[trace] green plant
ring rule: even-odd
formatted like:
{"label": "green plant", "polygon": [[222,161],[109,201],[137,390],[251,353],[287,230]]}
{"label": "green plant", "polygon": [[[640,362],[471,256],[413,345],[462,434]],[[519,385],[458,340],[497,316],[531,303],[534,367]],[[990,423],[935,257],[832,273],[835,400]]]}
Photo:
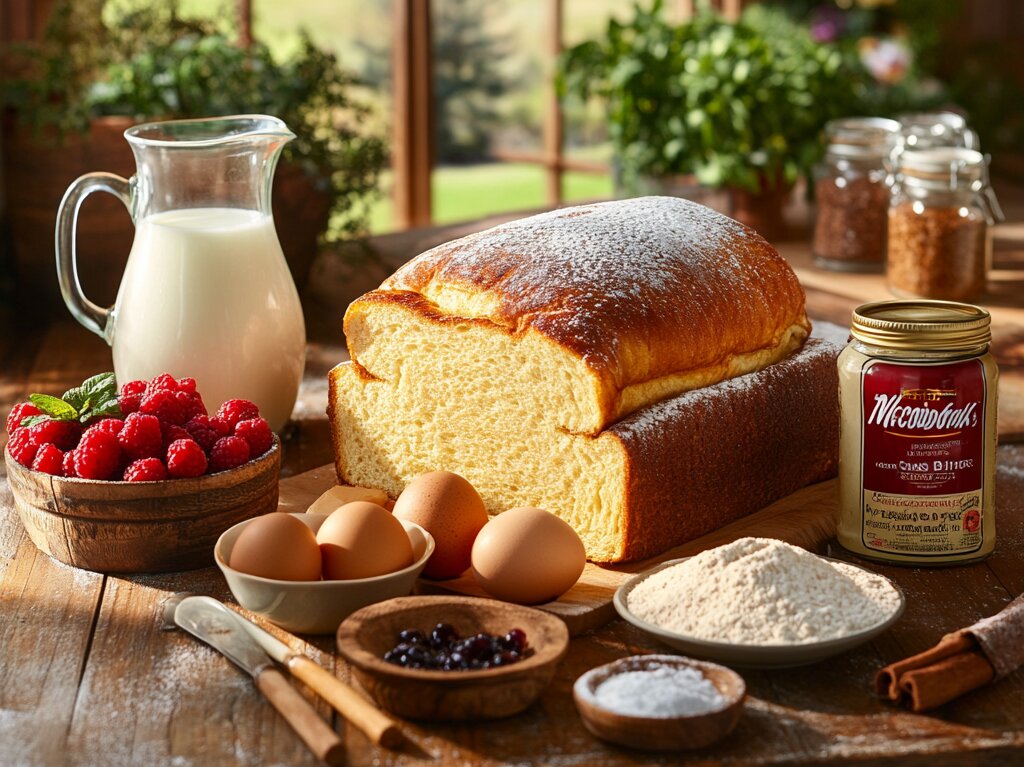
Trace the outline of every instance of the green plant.
{"label": "green plant", "polygon": [[[285,149],[284,159],[300,166],[333,200],[328,240],[365,232],[370,204],[378,192],[378,176],[387,163],[386,143],[371,127],[371,108],[355,94],[359,83],[353,74],[344,69],[333,54],[319,48],[304,34],[298,51],[286,60],[276,61],[267,47],[258,41],[242,48],[229,35],[229,30],[214,21],[179,17],[175,3],[137,2],[104,15],[101,40],[73,35],[76,2],[59,6],[44,43],[28,57],[35,60],[9,99],[20,111],[64,131],[86,131],[91,117],[120,114],[138,119],[199,117],[243,113],[267,113],[282,118],[297,136]],[[80,65],[59,67],[62,49],[79,50]],[[101,0],[88,0],[95,18],[100,18]],[[54,105],[49,112],[31,108],[42,103]],[[107,53],[102,57],[94,49],[98,44]]]}
{"label": "green plant", "polygon": [[813,42],[807,30],[780,12],[753,6],[734,24],[703,8],[687,23],[675,26],[664,19],[660,0],[645,8],[638,5],[630,22],[610,21],[604,38],[584,42],[565,52],[561,64],[561,89],[586,99],[595,94],[607,100],[609,132],[628,187],[641,175],[660,176],[692,172],[705,185],[738,187],[757,192],[777,183],[792,183],[801,172],[807,172],[820,152],[820,132],[827,119],[857,111],[856,87],[859,73],[850,70],[839,50]]}

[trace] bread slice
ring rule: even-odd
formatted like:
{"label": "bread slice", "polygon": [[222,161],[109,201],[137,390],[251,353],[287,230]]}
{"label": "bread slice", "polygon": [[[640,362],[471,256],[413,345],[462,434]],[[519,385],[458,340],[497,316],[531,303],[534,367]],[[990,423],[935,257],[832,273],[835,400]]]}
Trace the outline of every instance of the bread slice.
{"label": "bread slice", "polygon": [[329,373],[329,412],[339,477],[349,483],[382,488],[395,497],[416,474],[438,469],[454,470],[474,483],[492,514],[521,505],[540,506],[560,515],[578,531],[592,561],[613,562],[646,557],[702,534],[834,472],[838,437],[836,347],[814,341],[801,348],[809,328],[799,284],[785,261],[756,233],[699,205],[674,198],[645,198],[564,210],[508,224],[428,251],[349,307],[344,324],[352,360]]}
{"label": "bread slice", "polygon": [[524,395],[542,405],[545,420],[571,432],[594,435],[627,414],[677,394],[766,367],[800,347],[809,332],[802,288],[787,262],[754,231],[703,206],[679,198],[650,197],[570,208],[516,221],[436,247],[407,264],[375,290],[352,302],[344,321],[351,359],[371,376],[394,382],[412,355],[448,353],[436,335],[470,334],[479,352],[452,363],[465,369],[531,365],[539,376]]}

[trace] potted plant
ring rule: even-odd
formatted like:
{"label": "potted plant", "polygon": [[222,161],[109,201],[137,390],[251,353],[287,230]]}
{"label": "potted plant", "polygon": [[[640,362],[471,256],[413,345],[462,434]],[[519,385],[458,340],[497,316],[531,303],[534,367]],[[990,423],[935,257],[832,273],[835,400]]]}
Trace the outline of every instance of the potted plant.
{"label": "potted plant", "polygon": [[[295,54],[279,62],[261,42],[242,47],[230,37],[230,30],[210,21],[181,18],[173,4],[136,5],[103,24],[103,0],[58,4],[41,44],[17,51],[22,74],[5,87],[5,99],[18,120],[8,120],[4,172],[18,283],[28,285],[35,301],[41,291],[50,307],[58,303],[52,252],[53,223],[58,203],[69,182],[85,171],[106,170],[128,176],[135,170],[131,153],[121,134],[127,126],[144,120],[266,112],[282,118],[298,137],[286,147],[276,178],[273,196],[276,226],[297,286],[303,287],[319,243],[364,233],[369,205],[377,191],[379,173],[387,163],[387,147],[372,122],[370,107],[355,95],[356,78],[304,35]],[[132,225],[115,200],[89,200],[79,239],[80,257],[97,300],[112,301],[133,236]]]}
{"label": "potted plant", "polygon": [[594,94],[607,100],[609,130],[625,191],[635,194],[643,181],[692,174],[703,185],[729,189],[735,216],[771,238],[783,233],[782,206],[797,177],[810,169],[820,150],[820,131],[828,119],[856,111],[856,95],[860,74],[837,49],[813,41],[807,30],[778,11],[752,5],[735,24],[704,8],[688,22],[676,26],[665,19],[658,0],[647,9],[637,5],[633,19],[624,23],[612,19],[603,38],[583,42],[565,52],[561,64],[561,90],[587,98]]}

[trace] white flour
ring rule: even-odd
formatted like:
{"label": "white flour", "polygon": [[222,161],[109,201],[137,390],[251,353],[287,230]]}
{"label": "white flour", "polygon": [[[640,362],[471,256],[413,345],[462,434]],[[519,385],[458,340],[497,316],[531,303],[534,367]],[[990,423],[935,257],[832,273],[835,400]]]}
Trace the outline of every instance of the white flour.
{"label": "white flour", "polygon": [[782,541],[763,538],[745,538],[705,552],[658,572],[636,585],[627,596],[628,607],[638,618],[668,630],[711,641],[753,645],[802,644],[841,637],[862,631],[885,620],[899,608],[899,593],[885,578],[854,567],[829,561]]}
{"label": "white flour", "polygon": [[698,669],[686,667],[658,666],[654,665],[641,670],[628,671],[612,675],[598,686],[593,693],[593,700],[604,709],[626,716],[662,718],[705,714],[723,708],[727,702],[714,685]]}

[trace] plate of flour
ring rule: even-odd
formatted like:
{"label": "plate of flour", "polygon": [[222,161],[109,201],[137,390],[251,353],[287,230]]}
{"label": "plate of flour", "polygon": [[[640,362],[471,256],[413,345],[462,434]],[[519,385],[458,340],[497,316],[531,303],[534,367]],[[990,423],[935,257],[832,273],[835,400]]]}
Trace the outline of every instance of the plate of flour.
{"label": "plate of flour", "polygon": [[613,602],[620,616],[650,635],[686,654],[732,665],[759,668],[805,665],[850,650],[887,630],[898,620],[904,609],[904,595],[891,580],[863,568],[823,557],[778,540],[765,538],[744,538],[688,558],[666,562],[627,581],[617,590]]}

